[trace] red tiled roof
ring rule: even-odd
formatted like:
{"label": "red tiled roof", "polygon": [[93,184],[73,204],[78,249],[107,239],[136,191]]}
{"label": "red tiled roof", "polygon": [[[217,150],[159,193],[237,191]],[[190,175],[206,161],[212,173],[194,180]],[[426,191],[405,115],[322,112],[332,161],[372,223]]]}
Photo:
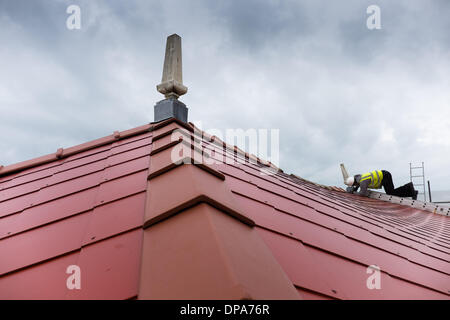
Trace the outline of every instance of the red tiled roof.
{"label": "red tiled roof", "polygon": [[[327,188],[284,173],[273,165],[226,144],[215,137],[204,135],[191,125],[186,125],[172,119],[119,133],[43,157],[0,169],[0,299],[27,298],[52,299],[243,299],[450,299],[450,221],[448,217],[374,199],[350,195],[335,187]],[[79,265],[83,284],[81,290],[69,290],[66,286],[68,265]],[[170,155],[181,146],[184,157],[196,159],[203,153],[209,156],[204,163],[174,165]],[[377,265],[381,271],[381,289],[368,289],[366,284],[369,265]],[[194,132],[196,136],[195,148],[191,149]],[[175,129],[185,129],[175,137]]]}
{"label": "red tiled roof", "polygon": [[[84,151],[54,161],[0,177],[0,253],[0,299],[17,298],[51,298],[55,299],[74,298],[104,298],[125,299],[136,296],[138,283],[137,272],[140,260],[141,233],[151,141],[151,134],[148,129],[136,136],[119,140],[110,140],[107,144]],[[72,264],[78,265],[87,273],[82,276],[90,283],[90,290],[68,291],[65,284],[67,278],[66,267]]]}

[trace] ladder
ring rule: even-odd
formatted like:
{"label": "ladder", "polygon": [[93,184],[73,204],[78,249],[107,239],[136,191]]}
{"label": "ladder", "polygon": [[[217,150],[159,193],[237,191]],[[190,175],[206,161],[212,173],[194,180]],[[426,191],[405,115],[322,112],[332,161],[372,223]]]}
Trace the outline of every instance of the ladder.
{"label": "ladder", "polygon": [[[423,188],[423,193],[419,192],[420,195],[424,194],[423,195],[424,202],[426,202],[426,189],[425,182],[424,165],[424,161],[423,163],[422,161],[421,166],[415,166],[414,167],[412,163],[408,163],[410,164],[410,181],[414,183],[414,187],[419,186]],[[415,177],[417,182],[417,179],[421,178],[419,181],[422,183],[417,183],[412,179]],[[420,188],[416,188],[417,190]]]}

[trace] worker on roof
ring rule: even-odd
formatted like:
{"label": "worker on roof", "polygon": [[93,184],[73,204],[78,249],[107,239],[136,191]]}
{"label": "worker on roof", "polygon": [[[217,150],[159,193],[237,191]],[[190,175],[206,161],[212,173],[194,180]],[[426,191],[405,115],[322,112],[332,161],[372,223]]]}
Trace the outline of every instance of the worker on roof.
{"label": "worker on roof", "polygon": [[[367,189],[379,189],[383,186],[386,194],[391,195],[402,197],[412,197],[415,201],[417,198],[418,191],[414,189],[413,183],[411,182],[395,189],[394,186],[391,174],[387,171],[383,170],[376,170],[366,173],[362,174],[358,174],[352,177],[348,177],[345,181],[345,183],[348,187],[347,188],[347,192],[352,193],[363,196],[368,196],[369,190]],[[360,188],[359,192],[356,191]]]}

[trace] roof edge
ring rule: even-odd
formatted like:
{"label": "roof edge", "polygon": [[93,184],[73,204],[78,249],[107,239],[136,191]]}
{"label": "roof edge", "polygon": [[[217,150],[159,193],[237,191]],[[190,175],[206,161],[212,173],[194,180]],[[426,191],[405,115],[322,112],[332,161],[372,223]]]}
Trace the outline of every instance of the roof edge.
{"label": "roof edge", "polygon": [[242,150],[238,147],[234,145],[229,144],[214,135],[211,135],[197,127],[191,122],[188,123],[193,127],[194,131],[194,137],[199,135],[207,140],[207,141],[223,147],[234,153],[239,154],[246,159],[252,160],[259,164],[266,166],[271,168],[277,172],[284,172],[283,170],[271,162],[258,157],[257,156]]}
{"label": "roof edge", "polygon": [[[450,216],[450,207],[446,206],[439,205],[431,202],[426,202],[419,200],[414,200],[386,194],[381,192],[374,191],[370,190],[369,193],[368,198],[376,199],[382,201],[401,205],[429,212],[434,214],[438,214],[446,216]],[[341,192],[345,192],[345,190],[341,188],[337,187],[328,186],[316,183],[303,178],[295,174],[290,174],[290,176],[295,178],[312,184],[318,187],[333,191]]]}
{"label": "roof edge", "polygon": [[135,128],[119,132],[120,131],[115,131],[110,135],[68,148],[58,148],[56,152],[14,164],[2,167],[0,165],[0,177],[9,174],[14,173],[48,163],[58,160],[95,148],[103,146],[108,144],[146,132],[151,131],[152,127],[152,124],[147,124]]}
{"label": "roof edge", "polygon": [[158,122],[154,122],[123,131],[115,131],[110,135],[71,147],[67,148],[58,148],[55,153],[49,154],[28,160],[5,166],[0,165],[0,178],[9,174],[18,172],[45,164],[83,152],[88,150],[106,145],[111,143],[117,141],[147,132],[155,130],[174,122],[193,132],[193,128],[189,125],[180,121],[180,120],[174,118],[170,118]]}
{"label": "roof edge", "polygon": [[419,200],[414,200],[386,194],[384,193],[373,191],[369,191],[369,198],[381,200],[387,202],[398,204],[430,212],[434,214],[438,214],[446,216],[450,216],[450,207],[440,205],[430,202],[426,202]]}

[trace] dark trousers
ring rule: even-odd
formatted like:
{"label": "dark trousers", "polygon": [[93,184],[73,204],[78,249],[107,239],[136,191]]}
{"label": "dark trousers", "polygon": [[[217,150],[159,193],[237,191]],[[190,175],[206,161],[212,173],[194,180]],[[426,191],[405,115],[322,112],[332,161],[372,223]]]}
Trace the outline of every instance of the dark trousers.
{"label": "dark trousers", "polygon": [[394,186],[391,174],[388,171],[382,170],[383,175],[382,186],[383,186],[386,193],[386,194],[391,195],[402,197],[410,197],[414,196],[414,188],[412,182],[406,184],[400,187],[396,188],[394,188]]}

